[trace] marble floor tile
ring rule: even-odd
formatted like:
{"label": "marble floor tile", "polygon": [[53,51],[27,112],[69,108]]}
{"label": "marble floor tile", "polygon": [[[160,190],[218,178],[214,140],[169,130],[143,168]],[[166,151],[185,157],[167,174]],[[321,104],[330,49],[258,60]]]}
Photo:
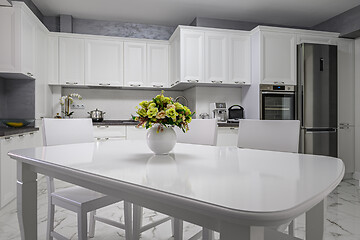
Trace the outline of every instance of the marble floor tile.
{"label": "marble floor tile", "polygon": [[[339,185],[328,197],[326,201],[327,206],[325,226],[325,240],[360,240],[360,188],[357,180],[344,180]],[[16,202],[14,201],[9,204],[0,210],[0,240],[19,240],[20,236],[16,212]],[[56,208],[55,221],[56,230],[70,239],[77,239],[76,215],[72,212],[60,208]],[[45,240],[46,228],[47,210],[46,177],[41,177],[38,183],[38,230],[39,240]],[[94,240],[114,240],[125,239],[124,231],[102,223],[97,221]],[[172,239],[170,221],[147,231],[142,234],[142,240],[163,240]],[[98,211],[99,215],[116,220],[123,221],[123,204],[119,203],[104,208]],[[305,231],[305,216],[302,215],[295,219],[295,235],[300,238],[304,239]],[[188,239],[202,228],[189,223],[184,223],[184,239]],[[144,223],[152,222],[164,216],[151,210],[145,209],[143,215]],[[56,181],[57,188],[67,188],[70,184],[59,181]],[[214,238],[219,239],[219,234],[216,234]]]}

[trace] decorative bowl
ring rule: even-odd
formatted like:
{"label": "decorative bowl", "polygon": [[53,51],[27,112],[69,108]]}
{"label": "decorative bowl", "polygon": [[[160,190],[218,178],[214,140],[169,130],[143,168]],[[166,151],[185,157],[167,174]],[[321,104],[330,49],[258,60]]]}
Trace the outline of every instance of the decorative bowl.
{"label": "decorative bowl", "polygon": [[0,119],[1,123],[9,127],[20,128],[20,127],[24,127],[28,125],[33,122],[34,122],[34,119]]}

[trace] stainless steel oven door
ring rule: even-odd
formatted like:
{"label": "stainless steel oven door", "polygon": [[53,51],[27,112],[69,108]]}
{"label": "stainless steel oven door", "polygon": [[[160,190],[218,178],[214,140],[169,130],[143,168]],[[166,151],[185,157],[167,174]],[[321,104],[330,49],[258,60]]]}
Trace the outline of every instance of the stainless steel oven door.
{"label": "stainless steel oven door", "polygon": [[261,119],[266,120],[296,120],[295,99],[295,91],[290,92],[286,92],[282,91],[283,92],[269,91],[261,91],[261,110],[260,115]]}

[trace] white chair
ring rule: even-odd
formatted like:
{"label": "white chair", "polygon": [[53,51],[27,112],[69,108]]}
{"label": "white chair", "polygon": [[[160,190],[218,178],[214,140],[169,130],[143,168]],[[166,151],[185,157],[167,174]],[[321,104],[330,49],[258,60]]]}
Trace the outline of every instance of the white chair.
{"label": "white chair", "polygon": [[[238,137],[238,141],[237,146],[241,148],[245,148],[265,150],[298,153],[299,142],[300,126],[300,121],[296,120],[256,120],[246,119],[244,120],[240,120],[239,124]],[[294,236],[294,223],[292,220],[289,226],[289,235]],[[283,230],[286,228],[287,224],[278,227],[278,230]]]}
{"label": "white chair", "polygon": [[210,145],[215,146],[217,143],[217,132],[218,134],[217,128],[218,128],[216,119],[193,119],[189,124],[189,128],[190,130],[185,133],[179,128],[177,126],[175,129],[177,136],[177,142],[182,143],[187,143],[205,145]]}
{"label": "white chair", "polygon": [[[189,125],[189,130],[185,134],[180,128],[175,128],[177,136],[177,142],[184,143],[194,144],[207,145],[215,146],[217,143],[218,127],[217,123],[217,119],[193,119]],[[198,239],[202,237],[204,239],[213,239],[214,235],[213,231],[203,228],[204,229],[190,238],[193,239]],[[175,233],[179,234],[179,239],[182,239],[183,221],[175,219],[176,224],[175,229]]]}
{"label": "white chair", "polygon": [[[60,190],[55,190],[54,181],[52,177],[47,177],[48,203],[48,214],[47,235],[47,239],[51,240],[54,238],[62,240],[66,238],[62,235],[54,231],[54,213],[55,205],[77,213],[78,233],[78,239],[84,240],[87,239],[87,213],[90,212],[89,237],[94,237],[95,225],[95,221],[99,221],[125,230],[126,236],[126,240],[132,239],[131,203],[124,202],[125,224],[115,221],[96,216],[96,209],[98,209],[112,204],[121,201],[121,199],[114,198],[88,189],[77,186],[67,188]],[[48,146],[64,144],[85,143],[94,141],[93,134],[92,119],[43,119],[43,140],[44,146]]]}

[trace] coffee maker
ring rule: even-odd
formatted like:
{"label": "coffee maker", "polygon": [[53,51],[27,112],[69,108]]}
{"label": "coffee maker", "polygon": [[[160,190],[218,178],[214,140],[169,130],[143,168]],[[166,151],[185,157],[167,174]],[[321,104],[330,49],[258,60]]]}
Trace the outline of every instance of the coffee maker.
{"label": "coffee maker", "polygon": [[226,103],[210,103],[210,112],[211,118],[215,118],[219,121],[217,122],[226,122],[227,120],[227,110]]}

